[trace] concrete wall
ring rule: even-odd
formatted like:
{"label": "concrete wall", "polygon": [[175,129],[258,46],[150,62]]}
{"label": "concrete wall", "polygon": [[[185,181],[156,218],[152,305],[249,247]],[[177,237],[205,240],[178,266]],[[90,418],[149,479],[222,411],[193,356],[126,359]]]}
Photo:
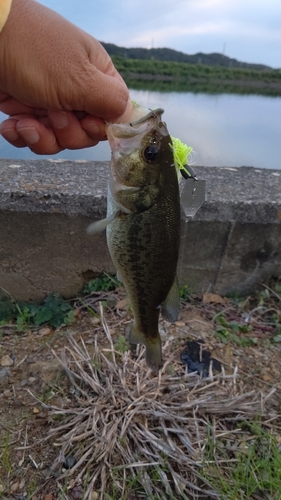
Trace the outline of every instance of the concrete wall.
{"label": "concrete wall", "polygon": [[[106,245],[104,233],[91,238],[85,233],[88,224],[105,216],[106,208],[106,191],[109,162],[36,161],[0,160],[0,286],[6,290],[16,299],[37,300],[54,291],[61,293],[65,297],[74,297],[88,280],[104,270],[110,273],[114,271]],[[235,291],[247,293],[254,289],[259,282],[267,282],[270,276],[281,276],[281,171],[255,169],[247,167],[234,168],[196,167],[197,177],[206,180],[207,192],[206,201],[193,219],[183,223],[181,252],[179,266],[179,277],[181,284],[188,284],[193,291],[214,291],[224,294]]]}

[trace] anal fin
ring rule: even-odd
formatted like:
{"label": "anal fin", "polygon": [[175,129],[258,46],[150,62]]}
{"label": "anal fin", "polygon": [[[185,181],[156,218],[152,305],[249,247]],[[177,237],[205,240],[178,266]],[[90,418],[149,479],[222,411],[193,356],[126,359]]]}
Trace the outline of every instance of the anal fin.
{"label": "anal fin", "polygon": [[145,337],[143,333],[137,330],[134,324],[133,323],[130,329],[128,339],[130,343],[134,345],[139,344],[141,344],[146,345],[146,341]]}
{"label": "anal fin", "polygon": [[142,344],[146,346],[146,362],[147,366],[155,372],[158,372],[162,366],[162,354],[161,339],[159,334],[154,338],[148,338],[141,332],[137,330],[133,323],[130,330],[128,339],[130,343],[134,345],[137,344]]}

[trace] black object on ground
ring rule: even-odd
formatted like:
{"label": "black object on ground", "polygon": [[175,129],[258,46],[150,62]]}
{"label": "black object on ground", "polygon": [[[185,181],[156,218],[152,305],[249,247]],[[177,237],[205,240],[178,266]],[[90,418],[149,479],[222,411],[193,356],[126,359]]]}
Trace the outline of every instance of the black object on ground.
{"label": "black object on ground", "polygon": [[203,341],[195,342],[197,341],[188,341],[185,347],[180,356],[183,364],[187,365],[188,373],[196,373],[200,375],[204,378],[209,376],[209,369],[211,361],[213,374],[215,372],[221,372],[221,364],[219,361],[212,357],[210,352],[203,349],[204,344]]}

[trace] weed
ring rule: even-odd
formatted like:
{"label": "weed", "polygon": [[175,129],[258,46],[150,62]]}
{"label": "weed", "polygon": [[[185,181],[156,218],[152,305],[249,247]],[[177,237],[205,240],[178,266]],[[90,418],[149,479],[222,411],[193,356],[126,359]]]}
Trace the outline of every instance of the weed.
{"label": "weed", "polygon": [[70,304],[57,294],[52,294],[47,296],[41,304],[21,302],[17,302],[10,296],[5,296],[0,299],[0,323],[4,324],[15,320],[18,331],[23,331],[33,326],[37,327],[47,323],[56,328],[62,324],[71,324],[74,320],[74,312]]}
{"label": "weed", "polygon": [[98,318],[99,318],[99,315],[87,301],[82,299],[83,298],[79,298],[79,303],[80,307],[88,311],[93,317]]}
{"label": "weed", "polygon": [[4,444],[2,452],[1,450],[0,460],[0,464],[8,473],[12,473],[12,466],[10,460],[10,437],[9,432],[4,439]]}
{"label": "weed", "polygon": [[281,281],[278,281],[275,285],[275,292],[279,295],[280,301],[281,299]]}
{"label": "weed", "polygon": [[66,482],[65,480],[64,486],[63,484],[60,488],[60,493],[58,499],[59,500],[65,500],[67,497],[68,483],[68,479]]}
{"label": "weed", "polygon": [[117,278],[106,273],[102,273],[104,274],[100,277],[98,277],[89,281],[83,290],[83,294],[90,294],[94,292],[98,292],[103,291],[105,292],[113,290],[118,287],[120,283]]}
{"label": "weed", "polygon": [[[234,446],[229,446],[228,442],[221,439],[214,439],[210,431],[208,434],[207,444],[204,451],[205,456],[204,471],[204,475],[220,494],[220,498],[224,500],[238,500],[256,498],[262,498],[268,500],[280,498],[281,484],[281,451],[276,438],[268,432],[264,430],[261,424],[257,422],[247,423],[245,422],[241,427],[245,429],[241,434],[241,441]],[[237,428],[235,432],[240,431]]]}
{"label": "weed", "polygon": [[59,422],[63,422],[65,419],[66,415],[62,413],[63,414],[56,414],[51,416],[52,420],[53,421],[59,423]]}
{"label": "weed", "polygon": [[42,403],[47,404],[51,401],[53,397],[57,395],[57,390],[54,386],[53,384],[48,384],[44,389],[42,393],[38,398]]}
{"label": "weed", "polygon": [[65,382],[66,378],[66,374],[62,372],[56,375],[44,388],[41,395],[38,397],[43,403],[48,404],[49,404],[53,397],[60,395],[62,397],[63,397],[67,396],[67,392]]}
{"label": "weed", "polygon": [[189,288],[188,285],[184,285],[179,289],[179,293],[181,301],[184,302],[186,302],[191,299],[190,298],[191,293]]}
{"label": "weed", "polygon": [[238,321],[228,321],[223,314],[218,314],[215,319],[216,325],[216,330],[215,335],[221,342],[226,343],[229,341],[234,341],[237,345],[245,347],[257,344],[257,339],[254,337],[245,336],[252,331],[252,325],[236,322]]}
{"label": "weed", "polygon": [[74,312],[72,309],[70,304],[57,294],[51,294],[45,298],[43,302],[40,306],[32,305],[31,310],[35,326],[39,326],[40,325],[48,322],[52,326],[56,328],[57,327],[64,323],[69,325],[74,319]]}
{"label": "weed", "polygon": [[[116,67],[131,88],[147,89],[161,91],[183,91],[219,93],[225,92],[244,93],[258,93],[266,95],[280,95],[280,90],[271,88],[269,82],[280,82],[281,75],[279,70],[263,71],[253,71],[249,69],[243,68],[224,67],[219,65],[196,64],[192,63],[144,59],[137,59],[128,57],[124,58],[119,55],[112,55],[113,61]],[[149,74],[149,80],[144,76]]]}
{"label": "weed", "polygon": [[8,322],[13,319],[16,315],[17,311],[15,304],[8,296],[3,296],[0,301],[0,324],[4,324]]}
{"label": "weed", "polygon": [[[46,324],[56,328],[63,324],[69,325],[74,322],[75,318],[74,311],[70,303],[62,298],[61,296],[55,293],[49,295],[39,304],[20,301],[16,302],[10,294],[6,290],[2,289],[4,294],[0,299],[0,326],[10,322],[15,322],[18,331],[23,332],[32,327],[37,327]],[[83,292],[85,294],[90,294],[94,292],[107,292],[115,289],[120,283],[116,278],[105,273],[101,276],[89,281]],[[88,305],[83,303],[83,299],[78,299],[94,316],[98,316],[93,309]],[[103,305],[106,306],[106,301]]]}
{"label": "weed", "polygon": [[268,285],[263,284],[264,289],[260,294],[260,298],[265,300],[270,298],[275,300],[276,301],[281,302],[281,283],[280,278],[277,280],[273,280],[271,287],[267,286]]}
{"label": "weed", "polygon": [[29,478],[26,490],[27,495],[26,496],[27,500],[31,500],[35,495],[40,488],[39,483],[40,485],[39,474],[40,473],[36,472]]}
{"label": "weed", "polygon": [[[122,496],[122,500],[130,500],[133,498],[137,500],[145,499],[150,500],[162,500],[163,496],[162,492],[163,480],[167,482],[167,471],[165,466],[161,465],[158,465],[154,467],[142,467],[138,468],[136,473],[133,469],[129,472],[124,468],[114,469],[111,472],[112,481],[108,491],[104,493],[106,500],[116,500],[120,498],[120,489],[116,488],[116,485],[123,487]],[[153,485],[159,484],[159,489],[160,495],[151,493],[147,480],[148,476]],[[169,500],[176,500],[171,489],[169,497]]]}
{"label": "weed", "polygon": [[117,352],[124,353],[128,350],[128,344],[126,338],[122,335],[120,335],[114,345],[114,347]]}
{"label": "weed", "polygon": [[280,343],[281,341],[281,324],[277,324],[276,329],[276,333],[272,340],[276,343]]}
{"label": "weed", "polygon": [[84,499],[88,484],[89,484],[91,477],[90,479],[90,475],[89,472],[87,472],[84,477],[83,490],[83,495],[82,499]]}

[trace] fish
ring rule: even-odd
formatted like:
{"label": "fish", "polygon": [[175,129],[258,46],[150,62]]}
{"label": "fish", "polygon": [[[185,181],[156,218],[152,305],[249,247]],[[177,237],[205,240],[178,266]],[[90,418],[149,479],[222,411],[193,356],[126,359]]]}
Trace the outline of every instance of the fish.
{"label": "fish", "polygon": [[161,311],[163,318],[170,322],[177,320],[180,304],[178,285],[176,275],[180,241],[180,199],[178,178],[171,146],[172,141],[166,125],[162,120],[163,109],[147,110],[143,117],[143,108],[136,110],[135,116],[141,116],[129,123],[107,124],[107,135],[111,149],[111,164],[107,203],[107,217],[101,221],[95,222],[88,227],[88,234],[94,234],[106,228],[107,243],[112,260],[117,270],[117,277],[124,285],[134,319],[129,335],[129,343],[134,344],[145,344],[147,366],[157,373],[162,366],[162,355],[161,338],[159,332],[159,316]]}

